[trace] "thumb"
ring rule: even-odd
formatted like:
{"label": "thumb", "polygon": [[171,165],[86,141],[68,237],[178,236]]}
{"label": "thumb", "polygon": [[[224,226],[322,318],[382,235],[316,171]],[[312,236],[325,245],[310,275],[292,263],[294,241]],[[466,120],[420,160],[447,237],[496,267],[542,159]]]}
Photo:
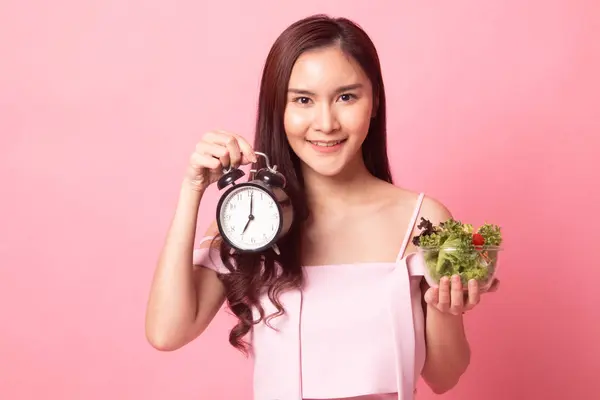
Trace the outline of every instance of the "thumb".
{"label": "thumb", "polygon": [[241,164],[244,165],[245,165],[257,162],[257,159],[255,155],[253,154],[242,153],[242,157]]}
{"label": "thumb", "polygon": [[434,288],[432,287],[427,290],[424,296],[424,299],[427,304],[437,304],[439,295],[438,297],[439,292],[438,288]]}

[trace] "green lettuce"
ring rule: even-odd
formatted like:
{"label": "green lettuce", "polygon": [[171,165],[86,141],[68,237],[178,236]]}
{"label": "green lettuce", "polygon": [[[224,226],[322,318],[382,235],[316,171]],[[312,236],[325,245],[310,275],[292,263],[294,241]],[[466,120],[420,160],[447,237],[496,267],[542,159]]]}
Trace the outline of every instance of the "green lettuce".
{"label": "green lettuce", "polygon": [[501,228],[497,225],[491,224],[486,223],[479,228],[477,232],[483,236],[485,240],[485,246],[499,246],[502,242]]}
{"label": "green lettuce", "polygon": [[498,246],[502,241],[500,228],[496,225],[488,224],[482,225],[475,233],[480,234],[485,240],[485,247],[478,247],[473,244],[474,228],[469,224],[463,224],[459,221],[450,219],[435,226],[428,220],[421,218],[421,222],[418,226],[422,231],[420,235],[413,237],[413,243],[423,249],[424,258],[430,274],[437,281],[445,276],[459,275],[464,286],[472,279],[485,283],[494,273],[498,255],[498,250],[486,246]]}

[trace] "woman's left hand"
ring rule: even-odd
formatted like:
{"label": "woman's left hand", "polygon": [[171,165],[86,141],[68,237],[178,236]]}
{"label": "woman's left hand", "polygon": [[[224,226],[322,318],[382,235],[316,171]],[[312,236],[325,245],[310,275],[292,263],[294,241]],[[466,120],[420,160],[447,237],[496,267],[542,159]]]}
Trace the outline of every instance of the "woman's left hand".
{"label": "woman's left hand", "polygon": [[459,315],[467,311],[473,309],[479,303],[481,294],[498,290],[499,280],[495,279],[490,288],[484,292],[481,291],[476,280],[471,280],[468,285],[468,291],[464,291],[462,285],[460,278],[454,275],[451,279],[444,277],[440,280],[439,287],[435,288],[431,287],[427,290],[424,296],[425,301],[429,306],[434,308],[443,313],[449,313],[455,315]]}

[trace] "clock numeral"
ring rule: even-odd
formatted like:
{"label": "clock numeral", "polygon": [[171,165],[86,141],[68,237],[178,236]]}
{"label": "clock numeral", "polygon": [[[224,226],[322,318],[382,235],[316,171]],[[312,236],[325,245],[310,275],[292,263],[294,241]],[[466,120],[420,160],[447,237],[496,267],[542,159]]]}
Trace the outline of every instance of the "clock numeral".
{"label": "clock numeral", "polygon": [[231,202],[228,205],[229,208],[233,210],[235,210],[236,206],[236,204]]}
{"label": "clock numeral", "polygon": [[238,201],[239,200],[242,200],[242,197],[243,193],[239,193],[237,196]]}
{"label": "clock numeral", "polygon": [[256,238],[255,237],[251,237],[251,243],[254,243],[252,244],[256,243]]}
{"label": "clock numeral", "polygon": [[277,218],[279,217],[277,213],[273,213],[271,216],[271,218],[275,219],[279,219]]}

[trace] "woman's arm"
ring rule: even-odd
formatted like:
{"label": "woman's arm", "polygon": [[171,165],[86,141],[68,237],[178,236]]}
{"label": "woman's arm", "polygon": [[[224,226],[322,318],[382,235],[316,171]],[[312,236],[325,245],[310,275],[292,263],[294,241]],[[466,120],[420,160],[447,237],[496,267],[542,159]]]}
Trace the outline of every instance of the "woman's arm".
{"label": "woman's arm", "polygon": [[[177,207],[154,273],[147,306],[145,330],[149,343],[158,350],[171,351],[180,348],[202,333],[214,317],[224,301],[224,288],[215,271],[209,268],[193,268],[193,249],[197,224],[198,210],[204,191],[195,190],[185,181],[181,188]],[[212,227],[208,235],[214,235]]]}
{"label": "woman's arm", "polygon": [[[455,386],[469,365],[471,352],[464,328],[462,310],[450,310],[451,303],[456,305],[459,298],[462,302],[463,296],[462,288],[452,284],[453,290],[428,291],[429,287],[424,281],[421,293],[438,298],[428,300],[438,303],[438,307],[431,306],[428,302],[423,301],[425,316],[425,335],[427,348],[425,364],[422,373],[423,379],[434,392],[438,394],[446,392]],[[426,198],[423,204],[422,214],[434,224],[447,220],[453,216],[444,205],[430,198]],[[442,281],[440,287],[444,286]]]}
{"label": "woman's arm", "polygon": [[460,378],[467,368],[470,362],[470,347],[464,329],[462,314],[456,315],[439,311],[438,309],[429,305],[425,305],[425,317],[427,352],[426,360],[422,373],[424,380],[433,391],[438,394],[444,393],[456,386]]}

